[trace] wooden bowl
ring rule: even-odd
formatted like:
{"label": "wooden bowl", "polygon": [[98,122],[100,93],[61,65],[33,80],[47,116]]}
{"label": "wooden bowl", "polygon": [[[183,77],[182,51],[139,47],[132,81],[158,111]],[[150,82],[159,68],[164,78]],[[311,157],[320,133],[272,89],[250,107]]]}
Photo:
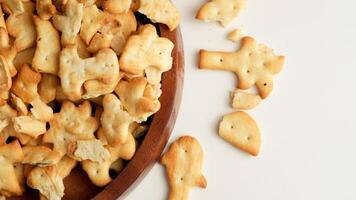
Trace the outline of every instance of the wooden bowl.
{"label": "wooden bowl", "polygon": [[[65,195],[63,199],[68,200],[85,200],[89,199],[102,200],[108,200],[123,199],[144,177],[149,171],[158,159],[166,144],[173,128],[175,123],[181,99],[184,69],[183,50],[181,34],[179,28],[174,31],[170,32],[166,26],[162,25],[159,26],[160,35],[169,39],[175,44],[172,54],[173,60],[173,65],[171,70],[164,73],[162,80],[162,95],[159,99],[161,103],[161,109],[154,115],[148,131],[141,144],[137,150],[134,156],[120,173],[110,184],[105,187],[100,188],[92,184],[86,174],[79,165],[73,170],[69,176],[64,179],[65,189]],[[14,200],[28,200],[39,199],[38,191],[28,188],[23,196],[19,197],[12,197],[7,199]]]}

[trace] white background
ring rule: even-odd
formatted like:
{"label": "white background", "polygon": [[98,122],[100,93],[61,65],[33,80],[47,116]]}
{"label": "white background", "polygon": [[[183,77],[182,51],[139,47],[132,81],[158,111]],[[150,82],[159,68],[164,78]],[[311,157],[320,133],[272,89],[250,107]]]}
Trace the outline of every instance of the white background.
{"label": "white background", "polygon": [[[196,11],[206,0],[180,0],[174,2],[182,13],[181,29],[183,34],[185,50],[185,81],[183,97],[178,119],[170,141],[184,134],[192,135],[200,141],[205,154],[203,171],[209,183],[206,190],[194,188],[190,194],[191,199],[217,200],[262,200],[356,200],[356,46],[356,0],[247,0],[247,8],[234,23],[224,29],[215,23],[204,23],[194,19]],[[237,79],[232,73],[226,72],[198,70],[196,65],[198,49],[233,51],[237,49],[238,45],[226,40],[226,34],[234,28],[241,27],[245,34],[252,36],[274,49],[276,53],[286,55],[286,64],[282,72],[275,77],[275,87],[271,96],[250,113],[258,123],[262,134],[262,147],[260,155],[255,158],[247,155],[236,149],[217,136],[218,123],[222,115],[233,111],[229,105],[229,92],[235,88]],[[128,195],[127,200],[166,200],[168,190],[163,167],[157,163],[152,170],[135,190]]]}

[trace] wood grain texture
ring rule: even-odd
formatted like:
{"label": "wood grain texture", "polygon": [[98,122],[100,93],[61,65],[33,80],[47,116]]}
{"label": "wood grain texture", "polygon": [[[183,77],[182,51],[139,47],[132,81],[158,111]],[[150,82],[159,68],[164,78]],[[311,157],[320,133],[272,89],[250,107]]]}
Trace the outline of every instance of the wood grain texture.
{"label": "wood grain texture", "polygon": [[[124,199],[127,194],[140,182],[149,171],[160,156],[168,140],[175,123],[181,99],[183,83],[184,65],[184,55],[180,30],[178,27],[175,31],[170,32],[166,26],[160,24],[159,28],[161,36],[168,38],[175,44],[172,54],[173,60],[173,65],[171,70],[163,74],[162,83],[162,95],[159,99],[161,103],[161,109],[154,115],[149,129],[146,135],[132,160],[130,160],[121,173],[108,185],[102,188],[96,186],[91,183],[86,174],[79,165],[73,170],[69,176],[64,179],[65,188],[65,193],[64,200],[85,200],[89,199],[100,200],[107,200]],[[27,188],[27,192],[22,197],[13,197],[7,199],[11,200],[28,200],[39,199],[37,191]]]}

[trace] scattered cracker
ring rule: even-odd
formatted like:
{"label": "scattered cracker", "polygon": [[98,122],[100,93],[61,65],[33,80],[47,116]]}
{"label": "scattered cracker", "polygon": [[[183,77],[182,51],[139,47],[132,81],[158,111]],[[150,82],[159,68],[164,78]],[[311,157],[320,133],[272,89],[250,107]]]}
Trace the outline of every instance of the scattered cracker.
{"label": "scattered cracker", "polygon": [[235,42],[239,42],[243,36],[242,30],[240,29],[235,29],[229,33],[227,37],[230,41]]}
{"label": "scattered cracker", "polygon": [[171,144],[168,150],[162,157],[160,161],[162,165],[166,166],[166,172],[168,180],[170,191],[168,199],[176,199],[187,200],[189,195],[189,191],[191,187],[196,186],[203,188],[206,188],[207,182],[205,178],[201,172],[202,168],[203,156],[203,152],[202,148],[199,143],[195,138],[188,136],[183,136]]}
{"label": "scattered cracker", "polygon": [[252,37],[244,37],[241,41],[241,48],[236,52],[224,52],[200,50],[199,68],[203,69],[224,70],[233,72],[238,76],[239,82],[238,88],[243,89],[248,89],[255,85],[257,88],[262,99],[266,99],[271,92],[273,87],[273,81],[272,76],[280,72],[284,63],[284,56],[278,56],[274,54],[273,50],[264,45],[258,44]]}
{"label": "scattered cracker", "polygon": [[248,114],[242,111],[235,112],[225,115],[220,123],[219,128],[219,134],[223,139],[232,144],[238,148],[254,156],[257,156],[259,152],[261,143],[260,132],[256,123]]}
{"label": "scattered cracker", "polygon": [[138,11],[143,14],[145,15],[154,22],[166,24],[169,28],[171,32],[172,31],[178,27],[180,20],[180,14],[178,10],[174,6],[170,0],[140,0],[139,7]]}
{"label": "scattered cracker", "polygon": [[225,27],[226,26],[233,21],[234,17],[235,19],[245,7],[245,0],[212,0],[202,6],[197,13],[196,18],[207,22],[214,21],[218,21],[221,25]]}
{"label": "scattered cracker", "polygon": [[232,107],[235,109],[242,109],[246,110],[255,108],[261,101],[261,97],[259,95],[253,94],[248,93],[240,90],[235,90],[232,94]]}

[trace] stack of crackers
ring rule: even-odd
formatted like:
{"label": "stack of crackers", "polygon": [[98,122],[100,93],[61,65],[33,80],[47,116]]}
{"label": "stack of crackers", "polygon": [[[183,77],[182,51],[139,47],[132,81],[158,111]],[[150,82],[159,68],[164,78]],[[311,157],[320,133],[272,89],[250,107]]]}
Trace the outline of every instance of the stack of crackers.
{"label": "stack of crackers", "polygon": [[160,109],[161,75],[172,67],[171,53],[174,45],[171,41],[158,35],[155,27],[150,24],[144,25],[137,21],[134,12],[142,13],[153,22],[166,24],[173,31],[179,24],[180,16],[176,8],[167,0],[38,0],[34,1],[16,0],[1,0],[0,8],[0,197],[19,196],[23,194],[27,186],[40,191],[41,199],[58,200],[64,196],[63,180],[78,163],[96,186],[105,186],[113,179],[109,174],[110,169],[120,172],[124,165],[123,160],[130,160],[135,153],[138,144],[137,140],[148,129],[144,122]]}

